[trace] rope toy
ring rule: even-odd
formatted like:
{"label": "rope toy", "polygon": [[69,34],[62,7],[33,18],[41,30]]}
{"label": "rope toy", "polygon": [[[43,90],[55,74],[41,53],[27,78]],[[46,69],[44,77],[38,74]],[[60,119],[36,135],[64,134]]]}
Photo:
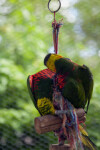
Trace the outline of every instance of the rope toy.
{"label": "rope toy", "polygon": [[57,10],[53,11],[51,10],[49,6],[51,1],[52,0],[49,0],[48,4],[48,8],[53,14],[54,12],[54,21],[52,23],[53,32],[53,36],[54,50],[55,54],[59,53],[58,52],[58,41],[59,29],[63,24],[62,25],[62,20],[58,22],[57,22],[55,18],[56,12],[58,12],[61,7],[61,3],[60,0],[58,0],[59,4],[59,6]]}

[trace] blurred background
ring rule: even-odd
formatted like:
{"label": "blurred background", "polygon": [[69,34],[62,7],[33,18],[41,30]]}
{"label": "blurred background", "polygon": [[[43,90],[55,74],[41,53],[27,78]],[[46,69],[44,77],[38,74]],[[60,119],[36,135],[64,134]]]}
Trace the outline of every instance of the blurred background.
{"label": "blurred background", "polygon": [[[52,51],[53,47],[52,36],[52,29],[51,25],[53,20],[53,14],[48,10],[47,6],[48,0],[0,0],[0,150],[48,150],[49,144],[52,143],[57,143],[57,139],[53,133],[49,133],[41,135],[39,135],[35,132],[34,125],[34,118],[39,115],[33,104],[31,100],[28,92],[26,83],[28,75],[31,75],[45,68],[43,62],[44,58],[47,53]],[[93,142],[97,145],[99,150],[100,150],[100,0],[61,0],[62,6],[56,17],[57,21],[63,19],[64,26],[60,29],[59,40],[59,54],[66,57],[71,59],[75,62],[80,64],[80,65],[84,64],[88,66],[91,70],[93,74],[94,78],[94,88],[93,95],[89,109],[86,124],[89,135]]]}

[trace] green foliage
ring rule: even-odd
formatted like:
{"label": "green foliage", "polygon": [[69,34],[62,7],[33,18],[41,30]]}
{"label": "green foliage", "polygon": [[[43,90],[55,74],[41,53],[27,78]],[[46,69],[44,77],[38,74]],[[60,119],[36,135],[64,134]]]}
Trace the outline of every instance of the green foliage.
{"label": "green foliage", "polygon": [[[27,0],[2,0],[0,3],[0,148],[6,150],[10,149],[21,150],[28,150],[32,148],[36,150],[48,149],[48,145],[50,142],[55,143],[55,138],[52,133],[49,133],[44,135],[38,135],[35,133],[33,121],[35,117],[39,115],[32,103],[29,96],[26,84],[27,76],[35,73],[45,68],[43,62],[45,56],[52,45],[52,30],[51,23],[53,19],[52,14],[48,11],[47,6],[47,0]],[[80,0],[73,4],[71,0],[69,0],[69,7],[62,6],[61,11],[56,16],[57,20],[64,19],[64,26],[60,29],[59,42],[60,43],[59,47],[61,55],[68,57],[77,63],[82,64],[86,64],[92,70],[94,78],[94,91],[90,106],[89,111],[87,115],[87,129],[90,136],[100,150],[100,115],[100,71],[100,35],[99,37],[100,29],[100,15],[99,11],[100,1],[96,0],[86,0]],[[76,19],[73,20],[73,18],[70,14],[76,15]],[[45,148],[42,146],[44,141]]]}

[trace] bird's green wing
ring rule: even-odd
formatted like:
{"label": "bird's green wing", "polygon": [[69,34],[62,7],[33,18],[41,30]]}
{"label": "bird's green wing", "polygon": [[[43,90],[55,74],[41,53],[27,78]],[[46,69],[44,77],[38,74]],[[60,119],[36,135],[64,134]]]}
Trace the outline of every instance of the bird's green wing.
{"label": "bird's green wing", "polygon": [[88,110],[89,105],[93,90],[93,76],[90,70],[87,66],[83,65],[84,66],[80,66],[78,69],[78,72],[79,78],[81,81],[84,88],[85,94],[85,99],[87,103],[87,112]]}
{"label": "bird's green wing", "polygon": [[63,94],[64,98],[67,98],[72,104],[75,108],[84,108],[85,106],[85,92],[83,87],[81,83],[82,82],[79,82],[75,80],[72,78],[68,78],[66,84],[65,83],[64,87],[62,91],[62,96]]}
{"label": "bird's green wing", "polygon": [[87,98],[87,108],[86,112],[88,112],[88,108],[90,103],[90,100],[92,96],[93,90],[93,77],[92,77],[88,80],[90,80],[89,83],[90,84],[86,87],[88,88],[87,91],[86,100]]}

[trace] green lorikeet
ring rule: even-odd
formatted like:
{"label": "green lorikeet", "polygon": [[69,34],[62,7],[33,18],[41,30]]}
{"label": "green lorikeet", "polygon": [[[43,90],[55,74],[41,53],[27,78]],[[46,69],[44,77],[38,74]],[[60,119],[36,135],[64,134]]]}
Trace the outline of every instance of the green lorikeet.
{"label": "green lorikeet", "polygon": [[[84,66],[81,66],[73,62],[69,59],[68,58],[64,58],[61,56],[53,54],[48,54],[45,59],[44,62],[47,67],[54,72],[58,74],[58,79],[60,74],[61,75],[62,75],[63,80],[64,84],[62,89],[61,87],[60,89],[62,93],[63,97],[67,98],[74,106],[76,108],[84,108],[87,102],[88,102],[88,106],[92,95],[93,87],[93,78],[92,74],[87,66],[83,65]],[[61,84],[63,83],[59,83],[59,85]],[[88,107],[87,105],[87,109],[88,111]],[[60,82],[62,82],[61,80]]]}
{"label": "green lorikeet", "polygon": [[[88,108],[92,93],[93,89],[93,79],[92,74],[87,66],[83,65],[84,66],[81,66],[71,61],[70,59],[62,57],[62,56],[54,54],[49,54],[45,57],[44,62],[45,66],[46,65],[48,69],[43,70],[35,74],[28,77],[28,87],[31,97],[33,100],[35,106],[40,113],[41,115],[54,114],[55,114],[56,108],[53,103],[53,98],[54,82],[53,82],[55,74],[57,77],[57,86],[62,95],[65,99],[67,98],[70,103],[76,108],[85,108],[85,107],[87,103],[87,111],[88,109]],[[95,150],[95,146],[90,140],[86,131],[79,125],[79,128],[82,134],[81,138],[83,145],[85,145],[86,148],[90,150]]]}
{"label": "green lorikeet", "polygon": [[48,69],[45,69],[35,74],[28,77],[27,83],[30,95],[36,108],[39,112],[42,115],[51,114],[55,114],[55,111],[52,100],[53,86],[53,80],[52,80],[55,73],[53,72]]}

